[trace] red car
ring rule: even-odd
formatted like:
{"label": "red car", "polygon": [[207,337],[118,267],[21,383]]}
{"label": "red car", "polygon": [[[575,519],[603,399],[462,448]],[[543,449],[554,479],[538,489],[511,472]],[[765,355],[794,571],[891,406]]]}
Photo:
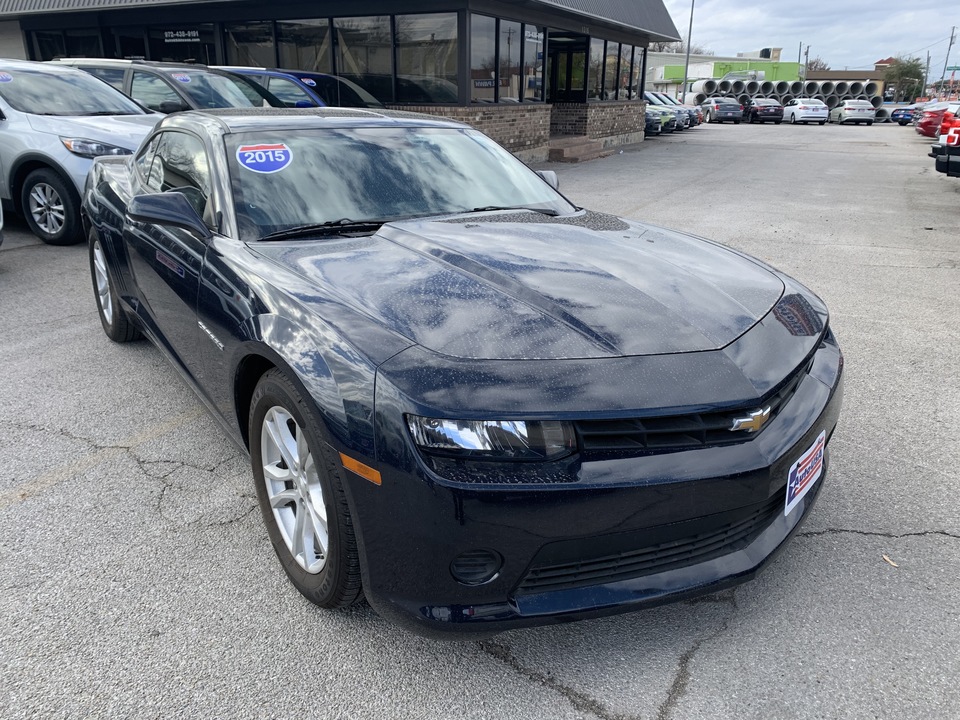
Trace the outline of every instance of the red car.
{"label": "red car", "polygon": [[949,103],[938,103],[926,107],[922,109],[920,118],[916,125],[916,131],[922,135],[929,137],[939,137],[939,129],[944,113],[949,105]]}

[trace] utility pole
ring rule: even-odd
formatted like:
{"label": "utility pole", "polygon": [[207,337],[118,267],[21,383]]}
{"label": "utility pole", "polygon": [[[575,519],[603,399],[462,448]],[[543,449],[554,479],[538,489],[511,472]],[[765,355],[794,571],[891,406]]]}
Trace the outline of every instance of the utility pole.
{"label": "utility pole", "polygon": [[685,64],[684,77],[683,91],[681,99],[681,103],[685,103],[685,99],[687,91],[689,65],[692,41],[692,31],[694,8],[695,0],[691,0],[691,10],[689,23],[687,43]]}
{"label": "utility pole", "polygon": [[798,65],[799,65],[801,61],[803,44],[802,41],[799,43],[798,54]]}
{"label": "utility pole", "polygon": [[929,81],[930,64],[931,58],[930,53],[928,49],[927,54],[926,68],[924,76],[924,84],[922,89],[922,93],[925,97]]}
{"label": "utility pole", "polygon": [[805,81],[807,78],[807,67],[809,63],[809,52],[811,46],[807,45],[804,58],[804,72],[803,76]]}
{"label": "utility pole", "polygon": [[939,95],[942,95],[944,86],[946,70],[949,62],[950,53],[955,40],[956,26],[953,26],[949,43],[943,71],[940,83]]}

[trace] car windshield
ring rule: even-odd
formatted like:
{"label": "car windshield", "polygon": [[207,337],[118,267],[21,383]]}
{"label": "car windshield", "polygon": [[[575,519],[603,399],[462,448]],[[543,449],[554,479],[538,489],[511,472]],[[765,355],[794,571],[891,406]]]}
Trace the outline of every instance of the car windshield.
{"label": "car windshield", "polygon": [[480,132],[468,129],[417,127],[357,127],[262,131],[228,135],[226,141],[234,203],[243,240],[253,240],[306,225],[371,221],[382,222],[393,219],[466,212],[481,208],[527,207],[563,215],[576,209],[527,167]]}
{"label": "car windshield", "polygon": [[236,77],[199,70],[187,70],[169,73],[175,82],[194,102],[200,108],[229,108],[267,107],[272,104],[265,98],[266,92],[256,88],[255,84]]}
{"label": "car windshield", "polygon": [[21,112],[40,115],[75,116],[98,115],[141,115],[145,112],[132,101],[110,85],[82,71],[70,69],[57,70],[16,68],[0,69],[0,96],[15,109]]}

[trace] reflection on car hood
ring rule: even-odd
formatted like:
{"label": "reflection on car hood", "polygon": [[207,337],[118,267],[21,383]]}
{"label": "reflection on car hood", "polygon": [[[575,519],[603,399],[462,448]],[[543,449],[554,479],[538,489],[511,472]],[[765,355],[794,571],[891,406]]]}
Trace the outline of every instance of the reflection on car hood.
{"label": "reflection on car hood", "polygon": [[254,249],[302,275],[326,297],[344,302],[426,349],[455,357],[503,359],[613,357],[713,350],[728,345],[766,315],[784,292],[783,282],[766,268],[720,246],[680,234],[594,212],[554,218],[531,212],[509,212],[389,223],[373,236],[256,244]]}
{"label": "reflection on car hood", "polygon": [[27,115],[29,122],[33,130],[66,137],[78,137],[116,145],[133,151],[137,149],[143,139],[163,116],[157,114],[139,115],[97,116],[55,116]]}

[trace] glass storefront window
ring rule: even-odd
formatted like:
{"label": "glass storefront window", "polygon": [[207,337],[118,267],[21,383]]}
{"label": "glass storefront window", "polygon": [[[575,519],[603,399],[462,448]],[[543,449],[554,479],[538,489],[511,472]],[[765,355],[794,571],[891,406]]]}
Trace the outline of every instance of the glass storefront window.
{"label": "glass storefront window", "polygon": [[58,31],[50,32],[37,31],[33,33],[35,46],[35,51],[38,60],[46,61],[66,56],[66,51],[64,38],[62,33]]}
{"label": "glass storefront window", "polygon": [[606,53],[604,63],[604,82],[603,86],[604,90],[603,95],[603,100],[616,100],[618,77],[618,73],[620,49],[620,44],[608,41],[606,45]]}
{"label": "glass storefront window", "polygon": [[115,42],[117,57],[127,59],[146,59],[146,34],[143,28],[116,28],[112,32]]}
{"label": "glass storefront window", "polygon": [[620,58],[620,65],[617,100],[628,100],[633,98],[634,94],[631,88],[631,65],[633,54],[633,46],[625,45],[621,45]]}
{"label": "glass storefront window", "polygon": [[94,29],[86,29],[84,30],[65,30],[65,38],[66,52],[69,57],[103,57],[103,52],[101,48],[100,34],[98,30]]}
{"label": "glass storefront window", "polygon": [[336,54],[336,68],[338,74],[356,83],[376,97],[380,101],[386,103],[393,102],[393,74],[391,24],[389,15],[369,17],[341,18],[334,19],[334,29],[337,37]]}
{"label": "glass storefront window", "polygon": [[328,19],[320,20],[302,20],[280,21],[276,22],[276,36],[280,67],[290,69],[296,69],[324,73],[332,73],[331,46],[331,36]]}
{"label": "glass storefront window", "polygon": [[592,39],[590,45],[589,70],[588,83],[588,99],[595,100],[603,99],[603,77],[604,55],[604,41],[599,39]]}
{"label": "glass storefront window", "polygon": [[500,59],[499,66],[500,102],[519,102],[520,98],[521,74],[521,49],[523,42],[522,28],[520,22],[501,20],[499,27],[499,41]]}
{"label": "glass storefront window", "polygon": [[272,21],[254,21],[235,24],[225,24],[224,29],[224,42],[227,64],[243,66],[274,67],[276,60],[274,45],[273,25]]}
{"label": "glass storefront window", "polygon": [[195,62],[209,65],[218,64],[214,39],[214,27],[212,23],[194,25],[151,27],[149,31],[149,46],[150,60],[173,62]]}
{"label": "glass storefront window", "polygon": [[471,18],[471,66],[470,70],[471,86],[471,101],[493,103],[496,98],[496,20],[491,17],[473,14]]}
{"label": "glass storefront window", "polygon": [[528,101],[538,101],[543,100],[543,76],[544,54],[544,29],[536,26],[524,25],[523,86],[523,100]]}
{"label": "glass storefront window", "polygon": [[434,14],[400,15],[395,16],[397,52],[397,101],[403,103],[432,103],[455,104],[459,101],[457,67],[457,13],[439,13]]}

